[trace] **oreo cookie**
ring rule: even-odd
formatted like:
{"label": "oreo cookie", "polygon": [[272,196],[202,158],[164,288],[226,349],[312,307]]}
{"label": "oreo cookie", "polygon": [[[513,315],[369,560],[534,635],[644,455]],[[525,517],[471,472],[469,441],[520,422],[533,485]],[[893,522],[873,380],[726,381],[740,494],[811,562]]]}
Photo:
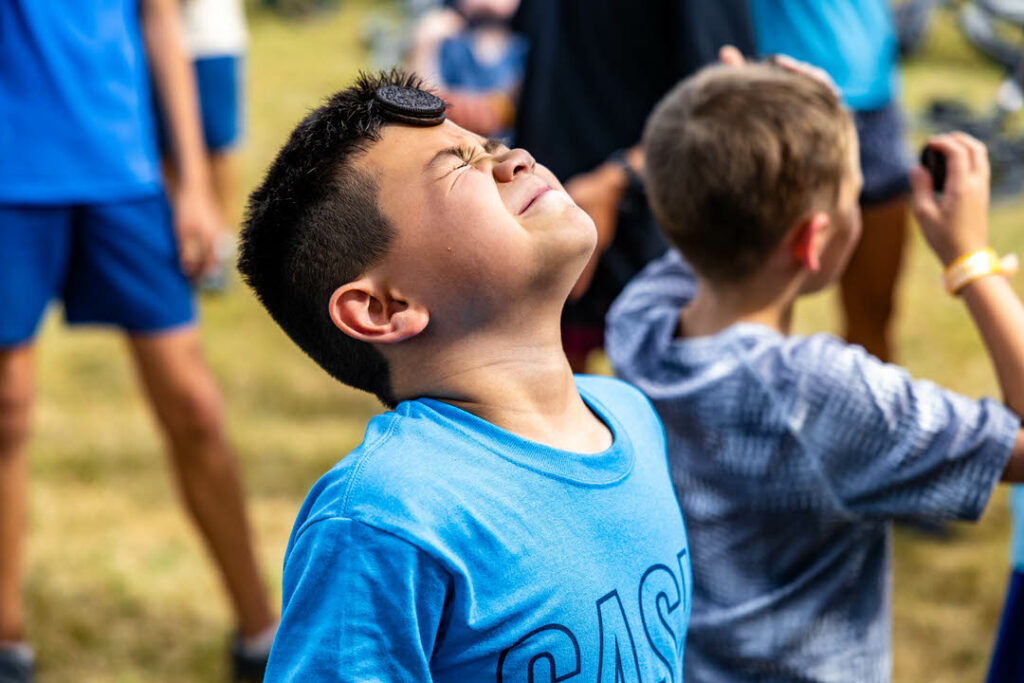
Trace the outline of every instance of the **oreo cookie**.
{"label": "oreo cookie", "polygon": [[417,126],[434,126],[443,123],[446,117],[445,111],[446,105],[442,99],[428,92],[416,88],[393,85],[386,85],[377,89],[374,96],[381,109],[389,119],[401,123]]}

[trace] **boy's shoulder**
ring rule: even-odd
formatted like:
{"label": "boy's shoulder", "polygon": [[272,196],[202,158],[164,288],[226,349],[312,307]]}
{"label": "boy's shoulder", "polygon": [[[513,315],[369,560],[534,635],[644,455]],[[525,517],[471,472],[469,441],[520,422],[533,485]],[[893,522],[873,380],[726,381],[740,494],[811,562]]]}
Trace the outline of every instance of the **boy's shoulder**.
{"label": "boy's shoulder", "polygon": [[838,393],[862,391],[866,386],[849,380],[868,374],[875,381],[893,385],[912,381],[903,369],[877,361],[861,348],[828,334],[786,336],[763,325],[737,322],[715,335],[696,338],[678,338],[679,311],[691,301],[697,287],[691,268],[676,251],[671,252],[653,262],[625,288],[609,312],[606,349],[612,365],[620,376],[633,383],[655,401],[691,395],[698,386],[702,391],[724,378],[750,383],[754,390],[801,383],[833,385]]}
{"label": "boy's shoulder", "polygon": [[296,526],[296,532],[321,519],[342,518],[379,525],[382,517],[396,519],[407,515],[408,511],[400,508],[416,498],[431,495],[430,490],[445,486],[446,479],[442,461],[456,447],[466,448],[456,433],[438,420],[417,401],[406,401],[393,410],[375,416],[368,424],[362,442],[320,477],[307,495]]}

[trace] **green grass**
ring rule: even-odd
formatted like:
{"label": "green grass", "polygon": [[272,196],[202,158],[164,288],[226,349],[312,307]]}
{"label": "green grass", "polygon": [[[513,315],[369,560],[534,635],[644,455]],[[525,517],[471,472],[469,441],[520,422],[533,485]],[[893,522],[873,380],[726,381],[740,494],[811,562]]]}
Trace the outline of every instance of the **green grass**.
{"label": "green grass", "polygon": [[[39,345],[39,387],[35,438],[31,450],[30,530],[27,573],[29,635],[39,651],[40,681],[216,681],[225,678],[224,647],[231,619],[217,579],[172,490],[159,437],[143,405],[120,337],[104,330],[67,330],[55,315],[48,320]],[[263,569],[278,603],[281,559],[295,513],[312,481],[360,441],[366,420],[380,409],[375,400],[334,383],[286,339],[243,287],[235,287],[227,296],[203,300],[202,318],[206,351],[226,397],[232,436],[242,458]],[[894,622],[896,681],[979,681],[986,666],[1007,572],[1006,544],[1009,524],[1004,491],[998,493],[980,525],[958,525],[954,542],[937,543],[897,534]],[[324,96],[348,83],[364,61],[356,33],[371,2],[347,0],[339,12],[287,23],[265,12],[252,13],[249,76],[248,142],[242,154],[245,191],[254,185],[297,119]],[[915,373],[972,395],[997,394],[990,367],[961,303],[942,294],[936,263],[915,235],[900,299],[898,336],[902,361]],[[913,113],[933,94],[963,96],[981,104],[990,101],[1000,76],[965,46],[945,17],[935,29],[923,54],[906,65],[907,101]],[[1016,203],[993,212],[993,243],[1003,251],[1021,247],[1024,236],[1024,205]],[[836,328],[833,295],[825,294],[800,306],[798,325],[804,331]]]}

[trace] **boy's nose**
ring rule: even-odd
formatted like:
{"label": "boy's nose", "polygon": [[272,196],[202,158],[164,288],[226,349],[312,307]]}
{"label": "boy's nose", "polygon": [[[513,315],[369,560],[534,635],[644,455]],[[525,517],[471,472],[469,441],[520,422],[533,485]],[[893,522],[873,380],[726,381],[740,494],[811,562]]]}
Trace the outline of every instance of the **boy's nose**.
{"label": "boy's nose", "polygon": [[493,172],[496,182],[509,182],[513,180],[518,173],[525,172],[533,172],[535,165],[535,160],[525,149],[517,148],[509,151],[502,155],[494,166]]}

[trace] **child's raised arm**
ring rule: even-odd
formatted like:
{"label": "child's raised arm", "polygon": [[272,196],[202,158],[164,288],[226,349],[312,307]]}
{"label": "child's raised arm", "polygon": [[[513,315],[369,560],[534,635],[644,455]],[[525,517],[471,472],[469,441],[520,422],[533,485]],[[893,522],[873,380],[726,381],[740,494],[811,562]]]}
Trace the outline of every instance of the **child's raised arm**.
{"label": "child's raised arm", "polygon": [[[921,166],[912,170],[914,212],[929,245],[947,269],[956,268],[969,254],[982,254],[971,258],[974,262],[961,269],[964,283],[957,291],[964,299],[992,360],[1005,402],[1018,416],[1024,416],[1024,306],[1005,276],[991,277],[1000,271],[984,264],[995,264],[995,259],[983,254],[988,247],[989,164],[986,148],[981,142],[963,133],[953,133],[932,138],[928,145],[945,155],[947,176],[941,197],[934,192],[932,176]],[[1024,432],[1020,432],[1003,476],[1005,480],[1024,481]]]}

